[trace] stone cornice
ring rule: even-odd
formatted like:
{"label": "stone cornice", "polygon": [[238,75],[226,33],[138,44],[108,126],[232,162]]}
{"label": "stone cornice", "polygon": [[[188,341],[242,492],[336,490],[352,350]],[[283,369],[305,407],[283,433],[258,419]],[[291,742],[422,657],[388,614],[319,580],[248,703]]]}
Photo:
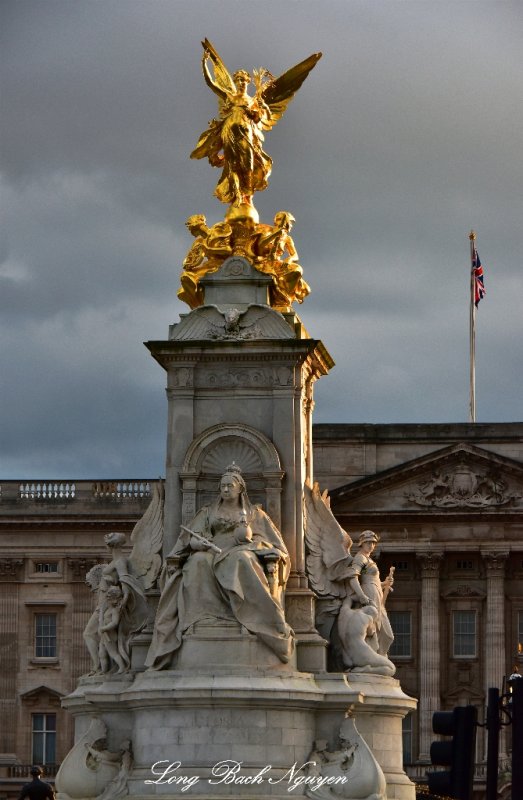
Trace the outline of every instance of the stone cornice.
{"label": "stone cornice", "polygon": [[[283,340],[264,340],[235,343],[226,343],[222,341],[202,340],[191,340],[179,342],[171,340],[151,341],[144,343],[153,356],[164,369],[168,369],[171,364],[191,365],[222,362],[232,363],[288,362],[289,356],[293,354],[296,366],[310,358],[318,374],[326,374],[334,365],[334,361],[320,340],[310,339],[285,339]],[[268,347],[272,347],[272,352],[267,352]]]}

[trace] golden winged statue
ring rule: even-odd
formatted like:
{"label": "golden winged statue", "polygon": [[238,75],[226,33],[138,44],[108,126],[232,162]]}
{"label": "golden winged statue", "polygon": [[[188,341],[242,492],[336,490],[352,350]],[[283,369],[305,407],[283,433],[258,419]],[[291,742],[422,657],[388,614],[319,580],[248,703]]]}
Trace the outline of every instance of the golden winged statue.
{"label": "golden winged statue", "polygon": [[[252,200],[254,192],[264,190],[267,186],[272,167],[272,160],[263,150],[264,132],[269,130],[279,121],[291,100],[321,56],[321,52],[314,54],[276,78],[265,68],[253,71],[253,76],[241,69],[231,76],[219,55],[209,40],[205,39],[202,43],[203,49],[202,66],[204,78],[208,86],[218,96],[219,118],[212,120],[200,137],[197,145],[190,158],[199,159],[207,157],[211,165],[222,168],[222,173],[215,191],[215,196],[221,201],[231,206],[227,216],[231,219],[240,208],[242,214],[258,221]],[[254,96],[250,96],[246,90],[252,80],[256,90]],[[213,66],[212,75],[209,63]]]}

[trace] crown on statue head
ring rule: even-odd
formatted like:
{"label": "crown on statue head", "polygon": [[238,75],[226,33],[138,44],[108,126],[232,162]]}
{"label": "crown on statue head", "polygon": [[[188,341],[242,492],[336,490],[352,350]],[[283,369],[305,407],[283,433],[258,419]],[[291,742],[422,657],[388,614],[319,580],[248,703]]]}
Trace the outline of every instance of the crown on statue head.
{"label": "crown on statue head", "polygon": [[240,467],[233,461],[231,465],[227,466],[226,470],[225,471],[226,474],[235,474],[240,476],[242,475],[242,471]]}

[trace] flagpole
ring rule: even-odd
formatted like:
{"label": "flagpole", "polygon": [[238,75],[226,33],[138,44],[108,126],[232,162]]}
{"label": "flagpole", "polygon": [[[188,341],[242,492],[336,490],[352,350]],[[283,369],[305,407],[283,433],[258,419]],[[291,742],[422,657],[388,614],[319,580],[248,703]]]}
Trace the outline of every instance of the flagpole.
{"label": "flagpole", "polygon": [[474,273],[473,270],[476,234],[472,229],[469,235],[470,247],[470,259],[471,263],[470,276],[470,310],[469,333],[470,357],[470,379],[469,420],[473,424],[476,420],[475,382],[475,318],[476,314]]}

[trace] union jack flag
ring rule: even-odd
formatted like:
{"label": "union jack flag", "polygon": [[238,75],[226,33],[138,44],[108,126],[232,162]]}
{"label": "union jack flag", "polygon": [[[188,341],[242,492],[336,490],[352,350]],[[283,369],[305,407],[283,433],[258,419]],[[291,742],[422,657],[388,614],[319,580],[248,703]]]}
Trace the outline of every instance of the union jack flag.
{"label": "union jack flag", "polygon": [[486,291],[484,285],[484,279],[483,268],[476,248],[474,247],[472,263],[472,273],[474,290],[474,301],[476,308],[485,295]]}

